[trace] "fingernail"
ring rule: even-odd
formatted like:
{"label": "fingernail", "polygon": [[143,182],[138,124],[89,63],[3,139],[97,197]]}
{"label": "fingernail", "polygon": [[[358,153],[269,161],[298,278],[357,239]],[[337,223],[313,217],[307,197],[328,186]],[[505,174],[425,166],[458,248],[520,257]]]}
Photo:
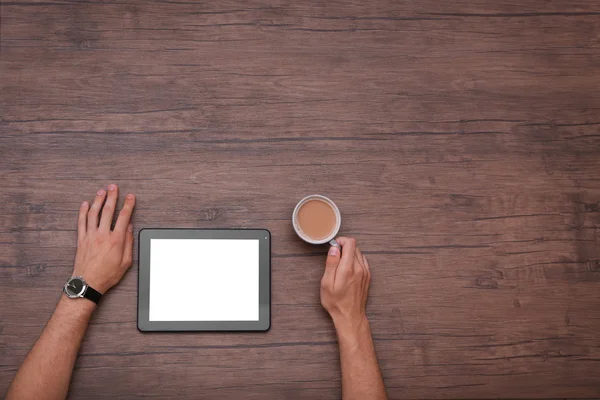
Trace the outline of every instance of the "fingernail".
{"label": "fingernail", "polygon": [[109,190],[112,191],[116,189],[116,185],[114,184],[110,184],[108,187]]}
{"label": "fingernail", "polygon": [[100,189],[97,193],[98,196],[103,196],[105,193],[106,192],[102,189]]}
{"label": "fingernail", "polygon": [[89,203],[86,201],[84,201],[81,205],[81,207],[87,207]]}
{"label": "fingernail", "polygon": [[328,254],[332,256],[337,256],[339,253],[339,248],[337,247],[333,246],[329,248]]}
{"label": "fingernail", "polygon": [[127,230],[130,232],[134,231],[133,230],[133,228],[131,224],[129,224]]}

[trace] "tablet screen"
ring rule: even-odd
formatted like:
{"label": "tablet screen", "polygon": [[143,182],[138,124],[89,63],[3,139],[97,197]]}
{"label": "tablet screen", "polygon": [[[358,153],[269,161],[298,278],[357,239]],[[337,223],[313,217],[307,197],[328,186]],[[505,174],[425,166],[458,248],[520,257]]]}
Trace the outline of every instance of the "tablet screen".
{"label": "tablet screen", "polygon": [[149,321],[259,321],[259,240],[243,239],[160,239],[152,238],[150,242]]}

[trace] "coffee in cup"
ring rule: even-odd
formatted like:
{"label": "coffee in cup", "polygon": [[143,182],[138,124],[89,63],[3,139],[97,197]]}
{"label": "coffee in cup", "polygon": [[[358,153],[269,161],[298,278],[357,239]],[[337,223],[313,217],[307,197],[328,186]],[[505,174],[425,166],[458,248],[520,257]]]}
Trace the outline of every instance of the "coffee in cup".
{"label": "coffee in cup", "polygon": [[[341,225],[341,215],[339,210],[335,203],[330,199],[324,196],[318,195],[311,195],[302,199],[295,207],[292,220],[294,228],[299,237],[305,241],[312,244],[323,244],[332,241],[338,233]],[[337,245],[334,240],[332,245]]]}

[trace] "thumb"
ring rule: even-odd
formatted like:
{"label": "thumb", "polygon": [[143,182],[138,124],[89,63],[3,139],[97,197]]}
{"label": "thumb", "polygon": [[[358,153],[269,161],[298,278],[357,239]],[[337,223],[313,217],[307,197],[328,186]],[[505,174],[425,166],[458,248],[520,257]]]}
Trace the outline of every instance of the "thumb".
{"label": "thumb", "polygon": [[133,233],[133,228],[131,224],[129,224],[127,230],[121,265],[125,268],[129,268],[132,264],[133,250],[133,244],[134,240]]}
{"label": "thumb", "polygon": [[329,282],[333,283],[334,276],[337,268],[340,262],[341,252],[339,246],[331,246],[328,253],[325,265],[325,270],[323,278],[323,281]]}

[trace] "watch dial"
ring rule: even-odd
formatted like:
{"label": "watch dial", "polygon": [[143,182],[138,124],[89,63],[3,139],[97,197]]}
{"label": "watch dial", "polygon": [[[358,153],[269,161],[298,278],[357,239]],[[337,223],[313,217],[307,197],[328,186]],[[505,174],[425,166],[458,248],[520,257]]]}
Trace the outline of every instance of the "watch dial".
{"label": "watch dial", "polygon": [[67,291],[69,295],[77,295],[82,292],[83,286],[83,282],[79,279],[72,279],[68,284],[66,288]]}

